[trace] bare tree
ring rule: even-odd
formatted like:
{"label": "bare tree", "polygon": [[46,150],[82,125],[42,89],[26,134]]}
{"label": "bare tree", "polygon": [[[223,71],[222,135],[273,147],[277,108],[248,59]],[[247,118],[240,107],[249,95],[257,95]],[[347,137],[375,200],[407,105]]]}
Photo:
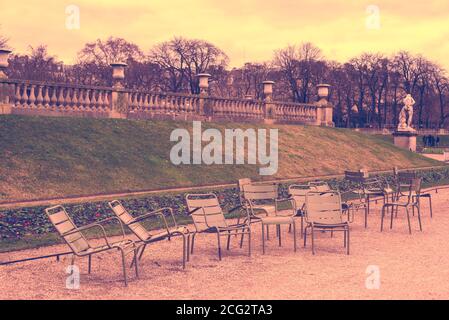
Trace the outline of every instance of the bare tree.
{"label": "bare tree", "polygon": [[446,119],[449,118],[449,113],[446,109],[447,105],[446,104],[446,100],[449,94],[449,81],[446,76],[446,72],[440,66],[434,65],[431,72],[431,76],[433,81],[434,86],[438,95],[439,111],[439,118],[438,127],[443,129]]}
{"label": "bare tree", "polygon": [[78,60],[82,63],[92,63],[98,65],[108,66],[112,63],[117,62],[126,62],[130,60],[137,61],[144,61],[144,55],[137,45],[129,42],[124,39],[120,38],[109,37],[108,39],[104,41],[98,38],[95,42],[85,44],[84,48],[78,53]]}
{"label": "bare tree", "polygon": [[8,69],[9,77],[16,79],[44,81],[63,81],[64,77],[63,72],[63,64],[54,57],[48,53],[47,46],[43,45],[39,45],[36,48],[29,46],[30,54],[26,55],[15,55],[11,57],[9,62],[10,66]]}
{"label": "bare tree", "polygon": [[159,65],[165,72],[170,91],[180,91],[186,87],[188,87],[191,94],[198,94],[200,91],[196,75],[200,73],[209,72],[213,73],[214,70],[218,70],[227,66],[229,59],[223,51],[214,45],[208,42],[203,40],[179,38],[175,38],[167,42],[164,42],[155,46],[150,52],[149,57],[150,61]]}
{"label": "bare tree", "polygon": [[309,102],[309,90],[311,86],[313,77],[317,75],[316,68],[319,61],[322,57],[321,50],[310,43],[302,43],[299,47],[293,46],[289,46],[275,52],[274,65],[278,67],[282,73],[285,81],[289,84],[293,101],[302,102]]}
{"label": "bare tree", "polygon": [[[9,39],[5,36],[1,34],[0,35],[0,48],[7,49],[9,49],[8,43]],[[0,27],[1,29],[1,24]]]}

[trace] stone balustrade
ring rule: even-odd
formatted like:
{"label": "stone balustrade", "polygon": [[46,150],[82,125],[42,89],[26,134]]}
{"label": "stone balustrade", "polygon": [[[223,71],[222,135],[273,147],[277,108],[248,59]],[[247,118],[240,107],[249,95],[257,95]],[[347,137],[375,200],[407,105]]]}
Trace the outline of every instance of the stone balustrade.
{"label": "stone balustrade", "polygon": [[279,122],[288,123],[296,123],[315,124],[317,121],[317,107],[313,104],[304,104],[285,102],[274,102],[274,106],[275,110],[274,115],[275,119]]}
{"label": "stone balustrade", "polygon": [[213,119],[231,120],[240,121],[263,121],[264,117],[264,103],[260,101],[245,99],[235,99],[211,97],[206,98],[206,108],[205,113]]}
{"label": "stone balustrade", "polygon": [[[273,91],[274,81],[264,81],[264,100],[244,99],[234,99],[209,96],[208,91],[210,74],[198,74],[201,87],[199,95],[154,92],[141,90],[130,90],[124,87],[125,69],[127,64],[115,63],[111,65],[113,69],[113,85],[109,87],[100,87],[7,79],[5,71],[8,63],[4,62],[1,66],[0,89],[0,114],[46,115],[55,116],[102,117],[115,118],[144,119],[178,119],[182,120],[227,121],[282,123],[322,125],[332,126],[332,105],[328,102],[329,85],[318,85],[318,95],[320,99],[317,103],[305,104],[276,101],[273,97]],[[2,54],[8,54],[6,50]]]}

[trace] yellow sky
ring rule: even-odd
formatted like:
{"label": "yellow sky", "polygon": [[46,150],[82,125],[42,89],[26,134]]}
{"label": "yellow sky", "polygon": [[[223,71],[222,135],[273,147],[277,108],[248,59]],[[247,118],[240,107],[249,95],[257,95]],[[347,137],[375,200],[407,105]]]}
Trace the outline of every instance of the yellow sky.
{"label": "yellow sky", "polygon": [[[241,66],[244,62],[271,60],[274,50],[292,44],[309,41],[320,47],[327,58],[343,61],[365,51],[391,53],[400,50],[408,50],[415,53],[421,53],[449,69],[449,0],[374,0],[370,1],[360,0],[177,0],[132,0],[122,1],[100,0],[73,0],[73,2],[52,0],[27,0],[13,1],[1,0],[0,32],[10,38],[10,45],[17,52],[25,52],[29,45],[47,44],[50,52],[66,63],[72,63],[84,43],[112,35],[121,37],[138,44],[146,53],[153,44],[178,36],[205,39],[215,44],[229,54],[232,66]],[[80,30],[70,30],[66,28],[66,7],[73,4],[80,8]],[[367,28],[375,18],[366,11],[371,3],[379,7],[380,29]]]}

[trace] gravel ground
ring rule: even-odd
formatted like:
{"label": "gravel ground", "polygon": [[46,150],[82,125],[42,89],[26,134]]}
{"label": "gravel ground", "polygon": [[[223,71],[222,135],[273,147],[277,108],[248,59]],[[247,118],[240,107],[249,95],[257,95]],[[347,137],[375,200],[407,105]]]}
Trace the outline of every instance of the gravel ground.
{"label": "gravel ground", "polygon": [[[216,237],[212,235],[199,235],[196,240],[195,253],[184,271],[181,265],[182,240],[178,238],[153,244],[147,250],[140,264],[141,270],[140,279],[135,279],[132,271],[129,286],[125,288],[121,279],[119,252],[104,253],[93,257],[93,271],[91,275],[87,275],[87,259],[78,259],[81,275],[80,289],[66,289],[66,269],[70,262],[70,257],[62,258],[60,262],[53,260],[43,260],[0,267],[0,299],[449,299],[449,256],[447,252],[449,244],[449,216],[445,210],[449,205],[449,190],[440,190],[438,194],[434,194],[434,218],[430,219],[427,203],[423,204],[423,232],[419,232],[417,217],[412,218],[413,234],[409,236],[404,212],[400,211],[393,230],[386,229],[382,234],[379,230],[380,218],[380,205],[374,206],[369,217],[369,226],[366,231],[362,225],[363,220],[361,211],[351,227],[351,256],[344,253],[342,234],[330,238],[328,233],[318,235],[316,243],[317,253],[313,257],[310,247],[304,248],[298,236],[298,251],[294,254],[292,244],[292,235],[283,227],[283,246],[279,248],[272,228],[271,237],[267,244],[266,254],[262,256],[260,224],[255,224],[253,230],[253,256],[248,258],[246,247],[239,249],[237,238],[232,238],[230,251],[224,251],[223,260],[219,263],[216,252]],[[32,250],[0,254],[0,261],[65,251],[64,244]],[[369,271],[378,268],[380,274],[380,289],[367,289],[367,278],[371,279]]]}

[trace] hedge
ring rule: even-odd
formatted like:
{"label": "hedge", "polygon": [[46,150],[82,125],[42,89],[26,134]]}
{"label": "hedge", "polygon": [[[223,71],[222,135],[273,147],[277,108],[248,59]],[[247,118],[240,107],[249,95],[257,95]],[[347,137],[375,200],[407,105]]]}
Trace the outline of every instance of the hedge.
{"label": "hedge", "polygon": [[[0,211],[0,238],[19,238],[26,235],[30,235],[43,234],[55,231],[49,221],[43,210],[47,207],[41,206],[30,207]],[[127,199],[122,200],[125,206],[134,214],[139,214],[144,213],[164,207],[171,207],[176,215],[186,215],[185,193],[178,194],[154,195],[141,198]],[[110,217],[112,213],[108,206],[107,201],[70,204],[65,205],[67,210],[74,220],[75,224],[80,226]],[[449,167],[442,167],[435,169],[418,171],[418,175],[423,178],[424,185],[428,186],[445,183],[449,183]],[[239,194],[237,188],[230,188],[226,189],[213,191],[218,197],[225,211],[227,211],[239,205]],[[326,180],[332,188],[337,189],[343,192],[349,190],[352,186],[347,180],[341,179]],[[280,196],[287,197],[287,184],[280,184]],[[384,174],[382,179],[392,184],[393,178],[392,174]]]}

